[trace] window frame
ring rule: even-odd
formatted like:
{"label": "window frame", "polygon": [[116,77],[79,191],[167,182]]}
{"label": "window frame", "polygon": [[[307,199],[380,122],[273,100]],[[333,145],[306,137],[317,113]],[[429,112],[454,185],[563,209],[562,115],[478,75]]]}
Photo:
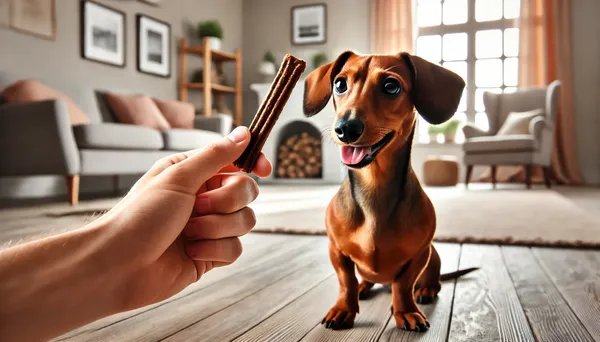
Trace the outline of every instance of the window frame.
{"label": "window frame", "polygon": [[[446,0],[439,0],[442,7],[442,13],[440,25],[424,27],[419,27],[417,19],[415,17],[415,27],[416,33],[414,37],[414,46],[417,47],[417,40],[420,36],[439,35],[443,38],[444,34],[461,33],[467,33],[467,59],[463,61],[467,62],[467,79],[465,80],[467,84],[464,91],[467,92],[466,101],[466,110],[465,112],[468,123],[474,123],[477,111],[475,109],[475,93],[477,88],[475,84],[475,67],[477,59],[476,56],[476,31],[499,29],[502,31],[502,55],[499,57],[494,57],[489,59],[500,59],[504,68],[505,59],[510,58],[519,58],[519,55],[506,57],[504,53],[504,30],[512,28],[519,28],[518,22],[519,18],[512,18],[508,19],[504,18],[504,4],[506,0],[502,0],[503,15],[500,19],[491,21],[477,22],[475,18],[475,6],[476,0],[467,0],[467,22],[459,24],[453,24],[445,25],[443,22],[443,5]],[[503,93],[506,88],[513,88],[516,86],[505,86],[504,83],[499,87]],[[443,48],[440,61],[439,62],[441,66],[443,62]],[[418,0],[414,0],[414,5],[418,6]],[[419,117],[418,124],[424,121]],[[429,143],[437,143],[434,141],[430,141]],[[428,143],[419,142],[421,144],[426,144]],[[416,140],[421,140],[418,136]],[[487,58],[479,58],[483,60]]]}

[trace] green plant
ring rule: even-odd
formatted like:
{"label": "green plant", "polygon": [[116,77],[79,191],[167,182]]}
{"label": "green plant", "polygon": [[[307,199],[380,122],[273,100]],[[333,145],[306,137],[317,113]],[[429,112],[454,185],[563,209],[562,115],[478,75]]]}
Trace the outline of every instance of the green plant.
{"label": "green plant", "polygon": [[314,54],[312,59],[313,65],[313,69],[315,69],[327,63],[328,62],[328,58],[326,54],[322,52]]}
{"label": "green plant", "polygon": [[452,119],[447,122],[448,124],[444,132],[445,135],[454,135],[461,125],[462,124],[461,121],[460,121],[456,119]]}
{"label": "green plant", "polygon": [[198,34],[201,39],[207,37],[213,37],[221,39],[223,38],[223,30],[219,22],[215,20],[210,20],[206,21],[198,23]]}
{"label": "green plant", "polygon": [[431,135],[439,134],[443,134],[446,136],[450,136],[454,135],[460,126],[462,122],[456,119],[452,119],[438,125],[430,125],[428,128],[428,133]]}
{"label": "green plant", "polygon": [[263,59],[263,61],[273,63],[271,64],[276,64],[276,60],[275,57],[272,52],[268,51],[264,54]]}

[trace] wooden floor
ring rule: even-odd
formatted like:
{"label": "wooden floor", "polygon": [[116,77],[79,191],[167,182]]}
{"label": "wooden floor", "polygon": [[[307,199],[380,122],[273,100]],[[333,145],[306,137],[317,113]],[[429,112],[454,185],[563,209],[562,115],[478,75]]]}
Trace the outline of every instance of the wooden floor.
{"label": "wooden floor", "polygon": [[[444,283],[438,298],[433,304],[420,306],[432,325],[427,333],[407,332],[397,329],[390,315],[391,296],[388,290],[378,285],[372,298],[360,302],[360,311],[353,329],[344,331],[328,331],[319,322],[336,299],[338,288],[337,279],[329,262],[326,237],[258,234],[253,233],[243,237],[244,253],[233,265],[211,271],[198,282],[174,297],[158,304],[106,318],[59,337],[55,341],[511,341],[600,341],[600,251],[483,245],[435,244],[441,256],[443,272],[476,266],[481,269],[458,280]],[[22,216],[23,210],[0,211],[2,242],[23,238],[23,234],[37,234],[46,227]],[[591,211],[599,208],[600,191],[563,189],[562,193]],[[67,226],[73,218],[60,218]]]}

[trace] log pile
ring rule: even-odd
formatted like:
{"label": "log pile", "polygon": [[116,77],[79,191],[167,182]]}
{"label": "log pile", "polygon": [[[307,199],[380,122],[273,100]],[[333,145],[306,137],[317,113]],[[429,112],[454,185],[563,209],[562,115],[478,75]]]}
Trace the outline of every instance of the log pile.
{"label": "log pile", "polygon": [[317,178],[321,177],[321,171],[322,167],[321,158],[321,140],[312,136],[305,132],[297,134],[291,135],[282,142],[278,149],[278,166],[276,171],[279,178]]}

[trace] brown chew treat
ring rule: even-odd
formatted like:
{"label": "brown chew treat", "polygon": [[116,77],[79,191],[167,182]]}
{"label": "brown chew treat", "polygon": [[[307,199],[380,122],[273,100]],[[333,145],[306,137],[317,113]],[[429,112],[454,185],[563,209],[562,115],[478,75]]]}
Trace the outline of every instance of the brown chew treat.
{"label": "brown chew treat", "polygon": [[306,67],[306,62],[286,53],[279,70],[270,88],[268,95],[262,103],[249,128],[251,135],[251,139],[250,143],[242,154],[233,164],[245,172],[251,172],[255,166],[261,151],[271,131],[279,117],[295,86]]}

